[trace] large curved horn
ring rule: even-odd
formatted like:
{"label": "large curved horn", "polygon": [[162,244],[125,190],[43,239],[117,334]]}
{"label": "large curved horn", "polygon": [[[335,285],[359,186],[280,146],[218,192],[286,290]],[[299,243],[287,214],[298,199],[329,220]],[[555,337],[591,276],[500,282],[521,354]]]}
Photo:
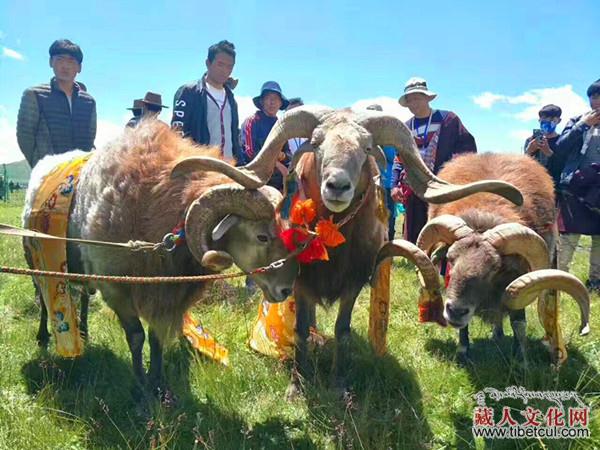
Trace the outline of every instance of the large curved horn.
{"label": "large curved horn", "polygon": [[438,272],[426,254],[420,248],[408,241],[404,240],[393,240],[383,245],[377,254],[374,273],[375,273],[380,263],[389,258],[399,256],[403,257],[414,263],[418,269],[425,287],[432,292],[436,291],[439,293],[440,287],[439,276]]}
{"label": "large curved horn", "polygon": [[262,220],[274,218],[275,206],[281,201],[281,195],[275,188],[264,186],[257,190],[248,190],[237,184],[232,183],[211,188],[191,204],[186,216],[185,225],[186,241],[191,252],[202,265],[216,271],[222,270],[230,266],[233,262],[231,258],[226,252],[211,250],[212,243],[211,234],[213,229],[226,214],[234,214],[250,220]]}
{"label": "large curved horn", "polygon": [[519,206],[523,204],[523,197],[517,188],[511,184],[498,180],[485,180],[463,185],[453,185],[435,176],[424,163],[416,146],[410,132],[403,122],[396,117],[376,112],[365,113],[357,122],[371,133],[375,144],[383,146],[394,146],[408,170],[406,171],[409,184],[414,192],[428,203],[443,203],[457,200],[478,192],[487,192],[499,195]]}
{"label": "large curved horn", "polygon": [[294,171],[302,156],[307,153],[311,153],[315,151],[315,149],[309,140],[307,140],[299,147],[293,155],[289,167],[289,172]]}
{"label": "large curved horn", "polygon": [[449,246],[456,241],[471,234],[474,231],[468,226],[464,220],[459,217],[451,215],[441,215],[430,220],[421,231],[417,240],[417,246],[428,255],[431,255],[433,249],[441,242]]}
{"label": "large curved horn", "polygon": [[445,327],[447,323],[443,316],[444,303],[441,292],[439,276],[438,272],[428,257],[426,253],[410,242],[403,240],[394,240],[385,244],[379,251],[376,258],[375,267],[371,280],[372,285],[377,279],[379,266],[381,262],[390,257],[401,256],[413,262],[418,269],[418,276],[421,287],[419,301],[419,320],[423,322],[436,322]]}
{"label": "large curved horn", "polygon": [[586,288],[580,280],[572,274],[562,271],[554,269],[545,269],[530,272],[519,277],[509,284],[506,288],[503,297],[503,302],[509,309],[522,309],[537,299],[540,291],[550,289],[564,291],[575,299],[580,309],[581,322],[580,325],[580,335],[588,334],[590,330],[589,324],[590,304],[589,294]]}
{"label": "large curved horn", "polygon": [[508,255],[512,254],[521,256],[526,259],[530,267],[530,271],[548,268],[550,264],[550,260],[549,251],[546,243],[539,235],[529,228],[517,223],[510,223],[506,224],[502,224],[484,232],[483,237],[495,247],[501,255]]}
{"label": "large curved horn", "polygon": [[175,166],[171,174],[172,177],[199,170],[214,171],[222,173],[241,185],[250,189],[255,189],[267,183],[271,176],[279,153],[288,140],[293,137],[310,138],[314,130],[320,123],[324,115],[332,111],[328,109],[316,109],[308,107],[298,107],[287,113],[273,126],[264,145],[256,157],[248,165],[237,168],[219,159],[207,157],[193,157],[182,160]]}

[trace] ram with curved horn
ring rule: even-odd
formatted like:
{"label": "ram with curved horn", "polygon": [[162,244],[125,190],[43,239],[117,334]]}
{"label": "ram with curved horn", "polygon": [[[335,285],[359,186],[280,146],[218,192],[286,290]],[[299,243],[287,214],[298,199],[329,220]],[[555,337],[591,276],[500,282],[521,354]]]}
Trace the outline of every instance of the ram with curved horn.
{"label": "ram with curved horn", "polygon": [[[176,276],[210,274],[226,269],[234,263],[243,270],[248,272],[284,258],[289,254],[279,237],[281,223],[276,220],[275,207],[281,200],[281,194],[270,186],[249,189],[225,176],[195,169],[181,170],[188,158],[218,154],[218,149],[197,146],[181,138],[158,120],[142,121],[135,129],[127,129],[121,136],[93,154],[82,169],[68,223],[68,237],[100,241],[123,242],[134,240],[161,242],[166,234],[175,230],[185,230],[185,241],[170,252],[137,252],[109,247],[67,244],[68,271],[95,274],[145,276]],[[181,331],[184,313],[196,302],[208,283],[144,285],[128,285],[93,282],[91,286],[100,289],[104,299],[115,312],[125,332],[132,356],[134,372],[139,382],[151,388],[161,387],[162,382],[162,351],[164,344]],[[282,302],[291,294],[298,267],[295,260],[288,259],[280,268],[252,276],[270,302]],[[49,158],[40,162],[32,175],[28,199],[34,198],[38,184],[54,166],[56,160]],[[142,361],[142,351],[145,335],[140,318],[149,324],[150,369],[147,380]],[[40,327],[42,345],[48,344],[46,323]],[[180,162],[178,176],[170,176],[176,164]],[[25,223],[32,208],[28,203],[24,215]]]}
{"label": "ram with curved horn", "polygon": [[302,107],[288,112],[273,128],[258,156],[247,166],[237,168],[215,159],[201,158],[186,161],[185,165],[222,172],[234,180],[247,186],[259,187],[265,184],[271,175],[279,151],[289,138],[300,137],[309,139],[294,156],[291,167],[292,176],[296,177],[302,193],[317,204],[317,218],[332,219],[346,239],[345,243],[329,250],[329,261],[302,264],[294,290],[296,305],[296,348],[292,383],[288,391],[288,397],[293,397],[300,392],[301,380],[308,370],[307,343],[309,328],[316,304],[341,301],[335,326],[336,346],[333,371],[334,385],[345,390],[352,310],[359,291],[370,279],[377,255],[385,241],[387,225],[381,215],[380,195],[374,181],[378,175],[377,162],[381,155],[380,146],[393,145],[408,168],[410,184],[418,196],[432,202],[450,201],[481,191],[492,192],[519,204],[523,201],[518,190],[506,182],[498,181],[475,182],[464,186],[452,185],[434,176],[422,161],[409,131],[398,118],[374,112],[356,113],[348,110]]}
{"label": "ram with curved horn", "polygon": [[564,291],[574,298],[579,307],[581,315],[580,334],[589,333],[589,296],[581,281],[567,273],[549,269],[555,258],[555,244],[557,236],[553,182],[543,167],[528,156],[482,154],[459,156],[446,164],[439,174],[443,179],[456,183],[468,183],[495,175],[518,188],[524,196],[523,207],[516,207],[504,199],[486,194],[480,194],[443,205],[430,205],[428,222],[419,235],[417,244],[428,256],[446,254],[450,273],[443,316],[451,326],[459,329],[459,359],[464,362],[469,359],[469,335],[468,326],[473,316],[477,315],[493,325],[493,336],[500,339],[503,335],[502,319],[509,314],[514,335],[513,350],[521,358],[525,359],[526,326],[525,307],[540,296],[539,312],[554,359],[559,363],[565,360],[566,352],[557,320],[557,291]]}

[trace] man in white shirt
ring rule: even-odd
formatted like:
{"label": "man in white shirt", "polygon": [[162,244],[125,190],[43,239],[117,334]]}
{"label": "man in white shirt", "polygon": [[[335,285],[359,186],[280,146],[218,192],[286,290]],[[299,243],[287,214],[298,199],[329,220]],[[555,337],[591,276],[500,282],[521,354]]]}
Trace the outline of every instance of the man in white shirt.
{"label": "man in white shirt", "polygon": [[227,41],[221,41],[209,47],[206,62],[207,71],[200,80],[181,86],[174,97],[174,108],[171,126],[181,132],[183,136],[190,137],[199,144],[212,145],[219,147],[224,157],[243,162],[239,140],[239,122],[237,105],[232,91],[236,83],[232,81],[230,77],[234,67],[236,54],[234,45]]}

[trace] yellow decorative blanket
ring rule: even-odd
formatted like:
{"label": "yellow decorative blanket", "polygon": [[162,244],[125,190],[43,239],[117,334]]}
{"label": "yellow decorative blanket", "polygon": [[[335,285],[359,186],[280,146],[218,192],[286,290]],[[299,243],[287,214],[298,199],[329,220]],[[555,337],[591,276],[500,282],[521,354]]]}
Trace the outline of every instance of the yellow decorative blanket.
{"label": "yellow decorative blanket", "polygon": [[[92,154],[88,154],[56,166],[44,179],[33,202],[31,214],[26,228],[55,236],[66,237],[69,213],[73,194],[78,182],[81,169]],[[52,331],[56,344],[56,350],[59,355],[65,357],[77,357],[83,353],[83,345],[78,326],[77,306],[71,298],[68,281],[46,277],[35,277],[50,318]],[[34,268],[43,270],[67,272],[66,247],[65,241],[38,239],[30,239],[29,250],[31,254]],[[203,354],[223,364],[228,364],[228,350],[222,346],[188,312],[184,317],[183,333],[193,347]]]}
{"label": "yellow decorative blanket", "polygon": [[[29,223],[25,224],[26,228],[55,236],[66,237],[69,212],[73,193],[79,178],[80,171],[84,164],[89,158],[90,154],[58,165],[44,179],[33,202]],[[52,333],[55,339],[57,353],[64,357],[76,357],[82,355],[83,345],[78,326],[77,308],[72,301],[69,288],[69,281],[48,277],[35,277],[36,283],[40,289],[51,323]],[[67,272],[66,245],[64,241],[60,241],[41,239],[31,239],[29,248],[34,268],[43,270]]]}

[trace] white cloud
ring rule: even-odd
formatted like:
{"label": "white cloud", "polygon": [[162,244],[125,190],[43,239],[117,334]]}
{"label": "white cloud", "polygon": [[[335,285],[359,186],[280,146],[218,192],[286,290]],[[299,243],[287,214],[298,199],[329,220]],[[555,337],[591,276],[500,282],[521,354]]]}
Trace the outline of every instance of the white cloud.
{"label": "white cloud", "polygon": [[412,115],[408,109],[401,106],[396,98],[382,96],[378,97],[358,100],[350,107],[355,111],[365,111],[368,106],[375,104],[379,104],[382,108],[383,112],[393,115],[403,121],[407,121]]}
{"label": "white cloud", "polygon": [[24,61],[25,57],[20,53],[12,49],[3,46],[2,49],[2,56],[7,58],[16,59],[14,60]]}
{"label": "white cloud", "polygon": [[239,125],[241,126],[244,120],[249,117],[255,113],[257,109],[255,105],[254,105],[252,101],[252,97],[246,96],[235,96],[235,99],[238,105],[238,109]]}
{"label": "white cloud", "polygon": [[566,85],[561,87],[533,89],[516,96],[510,96],[486,92],[473,98],[473,101],[482,108],[486,109],[490,109],[496,104],[502,103],[523,107],[520,111],[510,114],[515,118],[523,122],[534,121],[538,119],[538,112],[541,107],[548,104],[555,104],[561,107],[563,122],[574,116],[582,113],[589,109],[589,106],[585,99],[573,91],[572,85]]}
{"label": "white cloud", "polygon": [[507,97],[500,95],[494,94],[490,92],[485,92],[480,95],[473,98],[474,102],[479,106],[484,109],[491,109],[494,103],[504,100]]}
{"label": "white cloud", "polygon": [[517,139],[523,142],[532,135],[532,130],[520,129],[516,130],[513,130],[509,133],[510,137]]}
{"label": "white cloud", "polygon": [[0,105],[0,163],[7,164],[25,159],[19,148],[16,137],[16,125],[15,121],[10,119],[9,117],[7,108]]}
{"label": "white cloud", "polygon": [[97,119],[97,129],[95,141],[95,146],[97,149],[101,149],[109,142],[117,137],[123,132],[126,122],[125,120],[122,124],[117,124],[108,120],[102,119]]}

